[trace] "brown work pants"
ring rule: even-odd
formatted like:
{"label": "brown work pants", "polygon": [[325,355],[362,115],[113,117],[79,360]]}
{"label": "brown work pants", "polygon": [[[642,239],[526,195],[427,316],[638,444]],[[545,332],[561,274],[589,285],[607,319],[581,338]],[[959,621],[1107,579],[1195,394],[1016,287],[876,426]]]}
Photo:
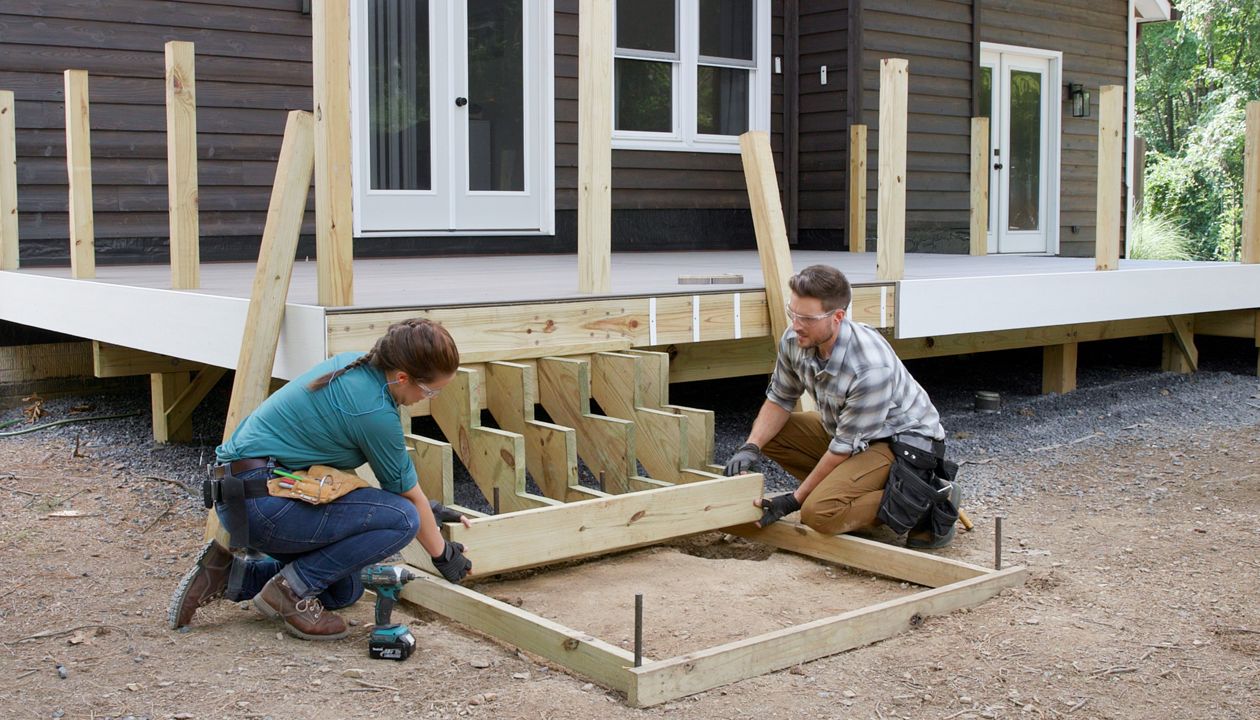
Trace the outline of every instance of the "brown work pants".
{"label": "brown work pants", "polygon": [[[870,444],[866,451],[851,456],[838,466],[816,486],[803,503],[801,511],[801,522],[819,532],[829,534],[839,534],[880,524],[876,517],[893,459],[891,448],[885,441]],[[762,450],[763,454],[775,461],[797,479],[803,481],[816,466],[827,450],[833,437],[826,432],[818,412],[793,412],[785,426]]]}

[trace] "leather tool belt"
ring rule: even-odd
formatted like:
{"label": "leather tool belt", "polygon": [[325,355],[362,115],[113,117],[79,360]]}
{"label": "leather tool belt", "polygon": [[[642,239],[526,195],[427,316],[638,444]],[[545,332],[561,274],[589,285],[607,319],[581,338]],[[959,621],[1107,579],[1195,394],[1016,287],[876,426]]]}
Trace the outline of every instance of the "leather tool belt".
{"label": "leather tool belt", "polygon": [[934,538],[944,536],[957,519],[959,513],[949,497],[957,472],[957,465],[945,459],[945,445],[943,441],[903,432],[890,439],[894,458],[878,511],[877,517],[899,535],[914,529],[930,530]]}

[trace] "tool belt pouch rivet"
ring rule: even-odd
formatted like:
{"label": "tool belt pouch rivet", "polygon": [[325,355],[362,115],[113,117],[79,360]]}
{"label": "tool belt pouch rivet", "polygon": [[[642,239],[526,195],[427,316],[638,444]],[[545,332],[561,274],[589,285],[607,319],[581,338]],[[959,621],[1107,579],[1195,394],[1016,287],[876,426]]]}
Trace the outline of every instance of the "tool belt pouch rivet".
{"label": "tool belt pouch rivet", "polygon": [[268,491],[271,496],[295,499],[317,505],[329,503],[355,490],[371,485],[355,474],[323,465],[316,465],[304,471],[299,471],[292,474],[302,478],[297,480],[286,476],[271,478],[268,482]]}

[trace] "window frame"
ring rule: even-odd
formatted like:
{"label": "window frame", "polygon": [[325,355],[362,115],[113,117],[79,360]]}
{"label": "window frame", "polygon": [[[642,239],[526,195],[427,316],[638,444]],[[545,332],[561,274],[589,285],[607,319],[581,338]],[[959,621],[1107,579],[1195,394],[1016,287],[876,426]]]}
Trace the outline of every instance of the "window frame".
{"label": "window frame", "polygon": [[614,123],[612,149],[723,153],[740,153],[738,136],[706,134],[697,131],[698,111],[698,67],[704,66],[746,70],[750,73],[748,129],[766,131],[770,128],[771,72],[771,0],[753,0],[753,61],[699,55],[699,0],[675,0],[675,22],[676,60],[666,53],[640,51],[616,47],[615,19],[613,42],[614,81],[610,89],[611,101],[616,108],[615,66],[617,59],[627,59],[671,62],[673,66],[672,80],[672,132],[661,132],[618,130]]}

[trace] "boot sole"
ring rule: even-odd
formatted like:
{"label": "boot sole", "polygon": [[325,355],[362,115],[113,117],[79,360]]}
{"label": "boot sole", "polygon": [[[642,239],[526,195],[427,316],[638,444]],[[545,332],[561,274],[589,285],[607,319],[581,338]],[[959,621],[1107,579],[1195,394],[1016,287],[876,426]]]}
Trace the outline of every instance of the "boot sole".
{"label": "boot sole", "polygon": [[285,620],[279,611],[269,605],[262,597],[261,593],[253,598],[253,605],[267,618],[281,621],[287,633],[297,638],[312,641],[329,641],[342,639],[349,634],[349,628],[340,633],[331,635],[312,635],[300,631]]}
{"label": "boot sole", "polygon": [[201,550],[193,561],[192,565],[179,582],[172,596],[168,609],[168,625],[170,629],[176,630],[183,626],[178,624],[178,618],[179,610],[183,603],[184,597],[191,583],[201,568],[201,563],[212,549],[214,541],[210,540],[205,542]]}

